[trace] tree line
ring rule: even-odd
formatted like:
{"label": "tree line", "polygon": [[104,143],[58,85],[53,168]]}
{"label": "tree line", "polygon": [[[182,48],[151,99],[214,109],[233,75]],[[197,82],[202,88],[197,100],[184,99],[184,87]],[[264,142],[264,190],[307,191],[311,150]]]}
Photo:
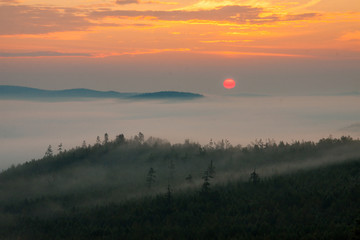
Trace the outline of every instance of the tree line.
{"label": "tree line", "polygon": [[188,140],[178,144],[171,144],[166,140],[153,137],[145,138],[144,134],[140,133],[127,139],[122,133],[111,139],[105,133],[103,139],[97,137],[94,145],[84,143],[77,147],[67,150],[60,143],[55,154],[51,146],[46,149],[44,157],[11,167],[0,174],[0,239],[7,239],[163,239],[291,239],[334,239],[338,236],[342,239],[355,239],[358,234],[359,198],[359,178],[360,140],[345,136],[340,138],[325,138],[315,142],[310,141],[276,142],[272,140],[256,140],[247,146],[233,145],[228,140],[212,141],[204,145]]}

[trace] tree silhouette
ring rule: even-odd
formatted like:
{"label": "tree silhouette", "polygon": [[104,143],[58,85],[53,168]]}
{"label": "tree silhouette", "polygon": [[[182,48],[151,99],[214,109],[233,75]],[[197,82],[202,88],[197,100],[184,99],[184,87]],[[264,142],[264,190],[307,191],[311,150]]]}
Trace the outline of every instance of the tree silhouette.
{"label": "tree silhouette", "polygon": [[203,175],[202,178],[204,181],[202,187],[202,192],[206,193],[209,192],[210,188],[210,179],[214,177],[210,175],[209,170],[206,170]]}
{"label": "tree silhouette", "polygon": [[146,180],[148,188],[150,189],[155,182],[156,180],[155,170],[151,167],[148,172]]}
{"label": "tree silhouette", "polygon": [[215,165],[214,167],[213,162],[212,159],[208,167],[208,171],[211,178],[214,178],[216,173],[215,170]]}
{"label": "tree silhouette", "polygon": [[215,177],[215,166],[213,165],[213,161],[211,160],[209,165],[207,169],[204,173],[202,177],[202,178],[204,181],[203,185],[202,186],[202,192],[208,192],[210,189],[210,179]]}
{"label": "tree silhouette", "polygon": [[45,153],[45,157],[52,157],[53,156],[53,152],[52,147],[53,146],[49,145],[46,152]]}
{"label": "tree silhouette", "polygon": [[103,142],[105,146],[109,141],[109,138],[108,133],[105,133],[104,136],[104,142]]}
{"label": "tree silhouette", "polygon": [[193,178],[191,174],[190,174],[184,179],[188,182],[186,183],[192,184],[193,182]]}
{"label": "tree silhouette", "polygon": [[137,134],[134,138],[135,141],[141,144],[144,142],[144,134],[140,132],[139,131],[138,136]]}
{"label": "tree silhouette", "polygon": [[97,136],[96,140],[96,144],[97,146],[101,145],[101,141],[99,136]]}
{"label": "tree silhouette", "polygon": [[167,189],[166,195],[166,199],[168,204],[171,204],[172,200],[172,189],[170,185],[171,184],[168,184]]}
{"label": "tree silhouette", "polygon": [[121,135],[116,136],[116,138],[115,142],[118,144],[123,144],[125,142],[125,138],[124,134],[119,134]]}
{"label": "tree silhouette", "polygon": [[173,183],[174,179],[175,168],[175,164],[172,158],[170,159],[169,160],[168,168],[169,170],[169,183]]}
{"label": "tree silhouette", "polygon": [[254,184],[256,184],[260,182],[260,178],[258,174],[257,175],[255,168],[254,170],[250,175],[249,181],[253,183]]}
{"label": "tree silhouette", "polygon": [[58,152],[61,154],[63,150],[63,146],[61,142],[58,146]]}

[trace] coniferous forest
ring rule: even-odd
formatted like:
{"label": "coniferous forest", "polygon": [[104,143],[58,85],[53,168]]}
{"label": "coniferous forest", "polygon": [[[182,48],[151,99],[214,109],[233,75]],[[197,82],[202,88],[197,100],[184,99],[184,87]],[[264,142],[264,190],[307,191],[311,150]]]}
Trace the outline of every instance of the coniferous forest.
{"label": "coniferous forest", "polygon": [[0,239],[277,239],[360,239],[360,140],[347,137],[322,139],[316,143],[308,141],[278,142],[271,140],[256,140],[246,146],[233,146],[228,140],[212,141],[203,145],[186,140],[181,144],[171,144],[165,140],[152,137],[147,138],[141,133],[127,139],[122,133],[111,141],[108,134],[96,138],[95,145],[89,145],[84,141],[81,146],[68,150],[63,149],[62,144],[47,147],[43,158],[11,167],[0,174]]}

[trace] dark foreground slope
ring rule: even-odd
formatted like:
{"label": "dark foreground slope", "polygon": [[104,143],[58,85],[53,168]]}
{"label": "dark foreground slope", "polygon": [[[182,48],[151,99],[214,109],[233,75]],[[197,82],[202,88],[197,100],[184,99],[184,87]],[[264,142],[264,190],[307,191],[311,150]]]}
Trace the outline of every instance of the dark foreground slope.
{"label": "dark foreground slope", "polygon": [[[78,210],[49,219],[40,219],[29,216],[20,217],[16,220],[17,224],[6,230],[1,230],[2,239],[65,239],[292,239],[359,239],[360,235],[360,161],[290,175],[266,179],[256,184],[239,182],[220,187],[213,187],[207,192],[197,192],[173,194],[162,194],[155,197],[119,204],[111,204],[104,206]],[[27,202],[29,206],[35,203]]]}
{"label": "dark foreground slope", "polygon": [[[336,139],[324,139],[317,143],[306,142],[287,144],[264,143],[260,140],[248,147],[236,147],[220,142],[203,146],[188,142],[176,145],[153,139],[143,140],[143,134],[127,140],[119,136],[116,140],[92,146],[75,149],[9,169],[0,175],[1,204],[0,215],[0,239],[358,239],[360,228],[360,157],[349,158],[349,153],[359,151],[359,141],[348,138]],[[150,188],[147,184],[149,166],[156,170],[156,180]],[[134,194],[136,189],[146,195],[129,198],[129,192]],[[309,169],[296,171],[292,166],[301,165]],[[250,174],[256,172],[260,180],[249,179]],[[270,167],[280,174],[260,171]],[[328,160],[338,154],[338,162]],[[236,178],[233,172],[245,172]],[[209,175],[211,164],[216,170]],[[190,172],[193,177],[192,181],[187,180]],[[127,176],[124,168],[132,170]]]}

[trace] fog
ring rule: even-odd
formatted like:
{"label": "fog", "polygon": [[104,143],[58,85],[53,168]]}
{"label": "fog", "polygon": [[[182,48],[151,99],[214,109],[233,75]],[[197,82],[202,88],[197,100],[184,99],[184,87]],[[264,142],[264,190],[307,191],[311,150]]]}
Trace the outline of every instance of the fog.
{"label": "fog", "polygon": [[228,139],[232,145],[246,145],[257,139],[272,139],[276,141],[311,140],[316,141],[322,137],[348,135],[358,139],[360,135],[358,127],[360,121],[359,96],[307,96],[285,97],[252,97],[218,96],[209,95],[199,100],[181,101],[131,101],[111,99],[102,100],[62,101],[55,102],[0,100],[0,169],[5,169],[12,165],[43,157],[48,145],[52,145],[55,151],[58,144],[63,143],[63,148],[68,149],[81,145],[84,140],[89,144],[93,144],[98,136],[103,140],[104,133],[108,133],[111,140],[121,133],[128,137],[133,136],[142,131],[146,137],[153,136],[166,139],[173,143],[179,143],[187,139],[206,145],[210,139],[217,140]]}

